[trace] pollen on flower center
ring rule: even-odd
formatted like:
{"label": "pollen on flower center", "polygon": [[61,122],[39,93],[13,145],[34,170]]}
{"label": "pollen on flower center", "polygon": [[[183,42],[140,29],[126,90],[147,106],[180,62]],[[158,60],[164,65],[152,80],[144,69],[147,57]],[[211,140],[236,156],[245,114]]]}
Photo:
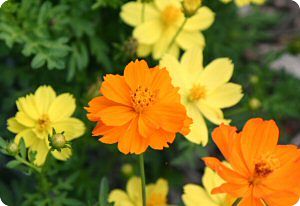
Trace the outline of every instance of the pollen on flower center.
{"label": "pollen on flower center", "polygon": [[280,167],[280,162],[278,158],[274,157],[274,155],[268,154],[264,156],[260,159],[260,160],[255,163],[254,172],[254,178],[264,178],[271,174],[274,170]]}
{"label": "pollen on flower center", "polygon": [[188,100],[192,102],[195,101],[202,99],[204,99],[206,96],[206,91],[205,87],[204,87],[200,85],[194,85],[190,90],[188,97]]}
{"label": "pollen on flower center", "polygon": [[140,86],[138,86],[134,91],[131,96],[132,101],[134,108],[136,112],[141,112],[146,108],[152,104],[155,100],[156,95],[150,89],[146,87]]}
{"label": "pollen on flower center", "polygon": [[44,114],[38,119],[37,123],[37,127],[38,131],[42,132],[48,129],[50,125],[50,120],[48,116],[49,115]]}
{"label": "pollen on flower center", "polygon": [[172,5],[170,5],[166,7],[162,13],[162,18],[163,22],[167,25],[170,25],[174,23],[178,20],[182,13],[180,9]]}

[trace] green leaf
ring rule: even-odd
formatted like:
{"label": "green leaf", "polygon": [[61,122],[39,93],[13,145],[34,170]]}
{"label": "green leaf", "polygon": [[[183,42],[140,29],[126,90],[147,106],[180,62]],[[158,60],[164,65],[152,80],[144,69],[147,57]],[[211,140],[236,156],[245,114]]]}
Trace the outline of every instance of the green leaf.
{"label": "green leaf", "polygon": [[37,151],[29,151],[28,158],[30,162],[34,162],[36,158]]}
{"label": "green leaf", "polygon": [[99,198],[98,196],[99,202],[99,206],[108,206],[108,204],[107,199],[108,201],[109,186],[108,181],[106,177],[103,177],[101,180],[100,187]]}
{"label": "green leaf", "polygon": [[0,147],[4,149],[6,149],[7,143],[1,136],[0,138]]}
{"label": "green leaf", "polygon": [[19,143],[21,157],[24,159],[26,159],[26,149],[25,142],[23,138],[22,137]]}
{"label": "green leaf", "polygon": [[21,164],[20,162],[16,160],[13,160],[9,162],[5,165],[9,168],[12,169],[16,167]]}
{"label": "green leaf", "polygon": [[31,67],[35,69],[38,68],[42,67],[45,63],[46,62],[44,56],[41,54],[37,54],[33,59],[31,63]]}

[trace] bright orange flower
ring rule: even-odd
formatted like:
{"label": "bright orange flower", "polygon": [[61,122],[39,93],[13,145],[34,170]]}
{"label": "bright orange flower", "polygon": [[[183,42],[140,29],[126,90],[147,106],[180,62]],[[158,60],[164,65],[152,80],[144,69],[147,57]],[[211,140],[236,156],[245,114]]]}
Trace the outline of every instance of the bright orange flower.
{"label": "bright orange flower", "polygon": [[295,161],[300,157],[299,151],[296,146],[290,145],[277,145],[279,134],[279,130],[274,120],[266,121],[260,118],[255,118],[248,121],[241,132],[237,133],[235,127],[222,125],[215,129],[213,133],[213,139],[216,144],[226,159],[231,164],[231,169],[222,164],[218,159],[211,157],[203,158],[207,166],[216,171],[226,182],[212,191],[213,194],[222,193],[226,193],[236,198],[243,198],[239,206],[265,206],[264,202],[270,206],[293,206],[299,199],[299,186],[297,183],[300,178],[300,164]]}
{"label": "bright orange flower", "polygon": [[131,153],[138,154],[143,153],[149,146],[155,149],[161,150],[174,141],[176,133],[181,131],[185,134],[189,132],[188,128],[191,121],[187,116],[185,108],[180,102],[180,97],[178,93],[178,89],[171,84],[171,79],[167,70],[156,67],[150,69],[145,61],[136,61],[128,64],[124,71],[124,76],[110,74],[105,76],[100,91],[103,96],[97,97],[91,100],[86,110],[90,113],[87,116],[90,121],[98,122],[93,132],[93,136],[104,136],[98,140],[104,143],[109,144],[118,143],[118,147],[121,152],[125,154]]}

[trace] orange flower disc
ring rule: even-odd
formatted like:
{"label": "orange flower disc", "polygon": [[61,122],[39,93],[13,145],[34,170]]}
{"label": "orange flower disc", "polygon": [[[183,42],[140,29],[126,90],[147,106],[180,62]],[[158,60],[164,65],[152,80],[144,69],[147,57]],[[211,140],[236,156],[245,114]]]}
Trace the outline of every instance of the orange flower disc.
{"label": "orange flower disc", "polygon": [[171,79],[167,70],[156,67],[150,69],[145,61],[136,61],[128,64],[124,71],[124,76],[107,74],[104,78],[100,91],[103,96],[96,97],[89,102],[89,107],[84,108],[89,112],[87,116],[90,121],[97,122],[97,126],[93,129],[93,136],[103,136],[98,140],[107,144],[118,143],[118,147],[121,152],[125,154],[131,153],[140,154],[144,152],[149,146],[155,149],[161,150],[174,141],[177,132],[188,133],[191,120],[187,117],[185,108],[180,102],[180,97],[178,93],[178,89],[171,84]]}
{"label": "orange flower disc", "polygon": [[203,158],[207,166],[216,171],[226,182],[212,191],[213,194],[220,193],[226,193],[236,198],[243,198],[238,206],[262,206],[266,205],[273,206],[292,206],[299,200],[300,192],[299,186],[300,172],[300,165],[299,163],[300,153],[296,146],[292,145],[277,145],[279,136],[279,130],[274,120],[266,121],[260,118],[255,118],[248,121],[241,132],[237,133],[235,127],[222,125],[215,129],[213,133],[213,139],[225,158],[230,163],[231,168],[226,167],[218,159],[211,157]]}

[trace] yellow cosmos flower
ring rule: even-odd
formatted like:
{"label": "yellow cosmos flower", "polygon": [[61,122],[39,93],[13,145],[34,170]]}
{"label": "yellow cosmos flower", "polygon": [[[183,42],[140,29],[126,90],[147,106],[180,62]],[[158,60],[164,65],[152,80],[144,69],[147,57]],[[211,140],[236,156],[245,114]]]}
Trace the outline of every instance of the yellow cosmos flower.
{"label": "yellow cosmos flower", "polygon": [[225,183],[223,179],[220,178],[214,171],[207,167],[206,166],[205,171],[202,179],[203,187],[193,184],[188,184],[184,186],[184,193],[182,196],[183,201],[186,206],[201,206],[199,205],[208,206],[230,206],[234,203],[234,199],[230,198],[224,194],[222,194],[212,195],[211,192],[214,188]]}
{"label": "yellow cosmos flower", "polygon": [[[204,47],[205,41],[201,31],[205,30],[211,26],[214,20],[214,13],[208,8],[204,6],[200,7],[196,13],[187,20],[182,11],[183,10],[181,0],[153,0],[155,2],[142,4],[141,2],[130,2],[122,6],[122,10],[120,15],[124,22],[131,26],[135,27],[133,35],[139,43],[138,50],[138,56],[143,57],[152,53],[153,58],[157,59],[161,58],[163,54],[168,53],[177,57],[179,54],[179,48],[185,50],[197,45],[200,47]],[[177,35],[179,28],[182,31]],[[186,19],[186,21],[182,29],[181,27]]]}
{"label": "yellow cosmos flower", "polygon": [[[142,198],[141,179],[137,177],[132,177],[127,183],[126,188],[126,192],[122,190],[118,189],[113,190],[109,195],[108,201],[111,203],[114,203],[114,206],[142,206]],[[146,202],[147,206],[167,206],[167,204],[168,185],[167,181],[163,179],[159,179],[155,184],[150,184],[146,186]]]}
{"label": "yellow cosmos flower", "polygon": [[[248,5],[252,3],[255,4],[260,5],[264,4],[266,0],[234,0],[235,4],[239,7],[247,6]],[[226,3],[228,3],[232,1],[233,0],[221,0],[221,2]]]}
{"label": "yellow cosmos flower", "polygon": [[[20,139],[23,138],[26,146],[31,151],[37,151],[36,159],[34,163],[39,166],[43,164],[50,149],[48,138],[48,135],[52,134],[53,128],[57,133],[63,132],[67,141],[69,141],[79,137],[84,133],[85,127],[82,121],[71,117],[76,107],[75,100],[71,94],[65,93],[57,96],[54,90],[49,86],[40,86],[34,94],[27,95],[18,99],[16,103],[18,111],[14,117],[8,119],[8,130],[16,134],[14,142],[19,143]],[[70,157],[71,153],[70,148],[65,148],[60,151],[62,152],[54,151],[50,152],[56,159],[65,160]]]}
{"label": "yellow cosmos flower", "polygon": [[193,123],[190,127],[190,133],[185,137],[192,142],[199,144],[206,145],[208,141],[208,130],[202,115],[211,122],[218,125],[222,123],[229,123],[231,120],[225,120],[221,109],[233,106],[234,105],[239,102],[243,95],[241,90],[241,86],[233,83],[228,83],[233,73],[234,67],[230,59],[226,58],[220,58],[213,61],[203,69],[202,62],[203,58],[202,53],[202,49],[196,46],[195,48],[189,49],[182,57],[180,62],[174,57],[170,55],[165,55],[160,62],[161,66],[166,68],[169,72],[174,86],[179,87],[180,88],[179,92],[181,95],[181,101],[186,107],[188,116],[193,119]]}

